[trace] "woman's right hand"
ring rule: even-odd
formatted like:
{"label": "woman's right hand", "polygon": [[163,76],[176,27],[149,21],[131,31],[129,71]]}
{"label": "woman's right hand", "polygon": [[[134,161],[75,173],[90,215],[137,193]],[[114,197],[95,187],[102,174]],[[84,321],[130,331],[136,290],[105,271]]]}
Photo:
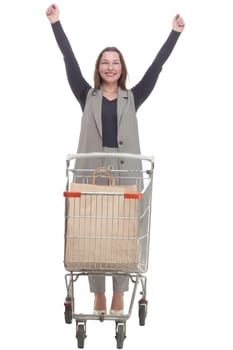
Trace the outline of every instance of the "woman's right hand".
{"label": "woman's right hand", "polygon": [[53,4],[49,6],[46,12],[46,15],[50,22],[53,23],[57,22],[59,19],[59,9],[56,4]]}

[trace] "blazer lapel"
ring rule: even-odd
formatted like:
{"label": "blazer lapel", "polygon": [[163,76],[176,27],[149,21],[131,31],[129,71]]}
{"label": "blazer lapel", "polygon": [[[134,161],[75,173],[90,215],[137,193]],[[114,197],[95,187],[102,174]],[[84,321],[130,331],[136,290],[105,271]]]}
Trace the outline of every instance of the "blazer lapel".
{"label": "blazer lapel", "polygon": [[118,88],[118,94],[117,107],[117,111],[118,125],[119,125],[124,111],[128,101],[128,92],[127,90],[123,90],[120,88]]}
{"label": "blazer lapel", "polygon": [[92,103],[94,116],[97,128],[101,138],[102,138],[102,91],[101,89],[99,90],[93,90],[91,94],[92,94]]}

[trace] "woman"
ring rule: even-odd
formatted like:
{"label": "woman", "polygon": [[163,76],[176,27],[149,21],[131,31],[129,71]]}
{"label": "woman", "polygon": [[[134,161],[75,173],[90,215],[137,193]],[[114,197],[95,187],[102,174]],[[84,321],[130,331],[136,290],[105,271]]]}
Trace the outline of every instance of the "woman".
{"label": "woman", "polygon": [[[152,91],[164,64],[171,53],[185,25],[183,19],[179,14],[175,16],[172,23],[172,30],[168,38],[141,80],[137,85],[130,89],[126,89],[127,69],[124,59],[120,51],[114,47],[106,47],[99,55],[96,62],[94,76],[94,88],[91,87],[82,75],[81,70],[59,20],[59,8],[54,4],[49,6],[46,12],[47,17],[51,23],[56,40],[64,58],[68,80],[71,88],[80,105],[83,112],[79,141],[78,152],[84,153],[89,152],[122,152],[140,154],[140,148],[136,112]],[[123,300],[124,292],[128,290],[128,277],[122,276],[113,276],[113,294],[110,313],[114,315],[119,315],[123,313]],[[90,290],[95,293],[94,312],[96,314],[106,313],[105,281],[103,276],[89,276]],[[108,165],[116,169],[131,169],[140,168],[140,165],[131,160],[117,160],[107,158]],[[79,169],[94,168],[99,166],[97,159],[91,164],[85,163],[79,164]]]}

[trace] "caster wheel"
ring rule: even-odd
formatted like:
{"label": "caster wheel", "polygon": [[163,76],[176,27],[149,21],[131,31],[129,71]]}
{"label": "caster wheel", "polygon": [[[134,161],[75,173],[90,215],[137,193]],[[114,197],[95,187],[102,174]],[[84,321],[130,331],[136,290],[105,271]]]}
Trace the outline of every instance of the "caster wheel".
{"label": "caster wheel", "polygon": [[140,326],[144,326],[145,325],[145,321],[147,313],[147,301],[145,300],[140,300],[139,303],[139,314],[138,312],[139,318],[139,324]]}
{"label": "caster wheel", "polygon": [[65,310],[64,314],[65,318],[65,322],[68,324],[71,324],[72,322],[72,302],[70,297],[67,297],[64,304],[65,306]]}
{"label": "caster wheel", "polygon": [[126,337],[125,326],[124,324],[118,324],[116,328],[116,334],[115,339],[116,337],[117,347],[118,349],[122,349],[123,348],[123,344]]}
{"label": "caster wheel", "polygon": [[78,324],[77,327],[76,336],[78,344],[78,348],[84,348],[84,342],[86,337],[86,333],[85,326],[84,324]]}

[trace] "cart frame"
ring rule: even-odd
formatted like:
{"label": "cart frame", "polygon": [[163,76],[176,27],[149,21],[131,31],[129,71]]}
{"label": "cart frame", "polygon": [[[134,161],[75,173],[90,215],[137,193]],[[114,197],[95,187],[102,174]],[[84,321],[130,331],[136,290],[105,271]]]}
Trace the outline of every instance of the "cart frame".
{"label": "cart frame", "polygon": [[[64,261],[65,267],[68,272],[65,276],[65,283],[67,292],[64,305],[65,307],[65,322],[69,324],[75,319],[76,325],[76,335],[78,344],[78,348],[83,348],[86,335],[86,324],[88,320],[98,320],[102,322],[106,320],[115,321],[115,336],[117,344],[117,348],[122,348],[126,335],[126,322],[131,316],[138,286],[141,283],[141,297],[138,303],[139,326],[144,326],[147,313],[147,279],[145,275],[148,269],[149,249],[149,242],[151,218],[152,190],[153,179],[154,161],[153,156],[146,156],[124,153],[111,153],[94,152],[90,153],[86,153],[68,154],[66,161],[66,191],[64,192],[65,200],[65,234]],[[70,185],[75,177],[76,172],[94,171],[96,169],[78,169],[72,164],[80,159],[103,158],[113,158],[117,159],[128,158],[138,160],[143,163],[143,167],[141,171],[141,178],[144,185],[144,173],[146,176],[146,184],[135,198],[140,199],[146,196],[146,210],[148,210],[145,224],[146,226],[146,254],[144,251],[144,262],[135,269],[128,268],[117,270],[114,268],[99,268],[99,265],[85,268],[79,266],[70,268],[66,266],[65,262],[66,258],[67,229],[69,216],[68,209],[68,202],[71,197],[79,199],[80,194],[70,191]],[[112,276],[118,274],[124,275],[129,277],[130,281],[134,284],[130,304],[129,302],[128,312],[120,316],[105,314],[100,315],[77,313],[75,305],[75,283],[81,276],[98,275]],[[107,194],[103,192],[94,193],[88,192],[80,195],[111,195],[124,196],[126,193],[121,193]],[[116,172],[121,172],[118,168]]]}

